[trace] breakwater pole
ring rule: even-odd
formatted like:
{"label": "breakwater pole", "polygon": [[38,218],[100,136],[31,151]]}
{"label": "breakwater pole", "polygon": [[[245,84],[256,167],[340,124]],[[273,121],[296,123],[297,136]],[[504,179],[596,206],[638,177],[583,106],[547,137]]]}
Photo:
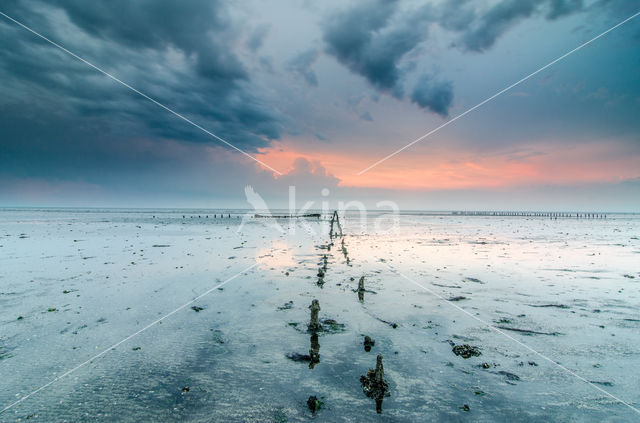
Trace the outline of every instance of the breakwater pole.
{"label": "breakwater pole", "polygon": [[[342,226],[341,225],[337,211],[334,211],[330,222],[330,230],[329,235],[331,240],[332,238],[339,236],[343,236]],[[334,232],[334,225],[336,225],[336,229]],[[339,229],[339,234],[338,232]]]}
{"label": "breakwater pole", "polygon": [[456,216],[485,216],[508,217],[512,216],[517,217],[541,217],[553,219],[564,218],[591,219],[607,219],[607,214],[599,212],[537,212],[515,211],[455,211],[451,213]]}

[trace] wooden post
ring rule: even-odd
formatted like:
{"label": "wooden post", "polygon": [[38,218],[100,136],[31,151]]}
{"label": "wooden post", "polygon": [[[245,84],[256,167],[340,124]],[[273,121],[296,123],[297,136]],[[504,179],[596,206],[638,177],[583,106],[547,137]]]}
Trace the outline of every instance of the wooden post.
{"label": "wooden post", "polygon": [[359,281],[358,286],[358,290],[359,292],[363,292],[365,291],[364,282],[365,278],[366,277],[362,276]]}
{"label": "wooden post", "polygon": [[310,322],[307,328],[311,331],[316,331],[322,328],[321,327],[318,316],[319,312],[321,309],[318,300],[314,299],[309,307],[310,311]]}

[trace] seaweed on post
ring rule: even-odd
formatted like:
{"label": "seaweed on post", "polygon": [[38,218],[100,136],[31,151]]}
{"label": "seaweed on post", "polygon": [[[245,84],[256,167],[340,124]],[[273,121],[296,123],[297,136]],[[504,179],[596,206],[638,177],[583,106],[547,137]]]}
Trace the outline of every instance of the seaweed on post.
{"label": "seaweed on post", "polygon": [[384,370],[382,362],[383,356],[381,355],[377,355],[376,369],[369,369],[368,374],[360,377],[360,381],[364,392],[367,396],[376,400],[376,412],[380,414],[382,411],[382,404],[385,396],[390,396],[390,393],[388,389],[388,385],[384,377]]}

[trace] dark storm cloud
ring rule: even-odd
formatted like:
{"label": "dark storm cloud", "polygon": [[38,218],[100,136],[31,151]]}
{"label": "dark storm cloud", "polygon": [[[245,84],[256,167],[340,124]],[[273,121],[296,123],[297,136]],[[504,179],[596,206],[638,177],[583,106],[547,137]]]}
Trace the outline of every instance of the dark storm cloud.
{"label": "dark storm cloud", "polygon": [[246,79],[248,76],[243,66],[229,47],[235,40],[237,34],[235,29],[226,15],[223,3],[215,0],[193,0],[185,2],[176,2],[172,0],[139,0],[134,2],[127,0],[114,0],[107,2],[93,2],[89,5],[85,0],[67,0],[64,4],[64,9],[71,21],[87,33],[106,41],[114,41],[123,46],[138,48],[162,49],[172,46],[188,54],[196,54],[196,67],[201,76],[216,82],[229,80]]}
{"label": "dark storm cloud", "polygon": [[427,76],[423,76],[417,82],[411,95],[411,100],[423,108],[427,108],[441,116],[446,117],[453,99],[453,87],[451,83],[447,82],[438,82]]}
{"label": "dark storm cloud", "polygon": [[[398,98],[403,98],[405,77],[416,63],[408,58],[419,49],[421,43],[428,41],[428,25],[437,24],[457,35],[459,48],[466,51],[482,52],[492,47],[504,33],[518,22],[537,13],[545,13],[546,19],[556,19],[583,9],[583,0],[502,0],[486,8],[470,0],[449,0],[438,5],[428,4],[412,10],[402,10],[400,1],[366,0],[345,10],[329,15],[323,27],[323,36],[326,46],[326,51],[353,72],[364,77],[377,90],[391,94]],[[451,84],[424,72],[412,92],[411,99],[421,107],[443,116],[447,116],[452,103],[453,93]]]}
{"label": "dark storm cloud", "polygon": [[530,16],[536,8],[536,1],[508,0],[504,0],[495,5],[482,15],[476,18],[475,26],[474,24],[470,30],[465,31],[462,40],[464,47],[468,50],[480,52],[485,50],[492,46],[501,35],[517,21]]}
{"label": "dark storm cloud", "polygon": [[[399,10],[400,3],[396,1],[373,0],[361,3],[351,8],[332,15],[328,18],[323,28],[327,52],[355,73],[361,75],[378,90],[389,93],[398,98],[404,97],[404,79],[406,71],[414,64],[410,61],[403,62],[409,53],[413,51],[427,38],[429,22],[433,19],[432,8],[428,5],[412,11]],[[422,107],[432,110],[430,104],[438,103],[438,99],[428,99],[423,96],[421,102],[415,102]],[[432,92],[439,92],[447,89],[446,82],[441,88],[436,87]],[[449,103],[446,111],[439,110],[435,113],[447,115]]]}
{"label": "dark storm cloud", "polygon": [[550,9],[546,16],[549,19],[555,19],[575,12],[583,9],[583,0],[550,0]]}
{"label": "dark storm cloud", "polygon": [[545,13],[546,18],[552,20],[574,13],[583,9],[583,0],[503,0],[486,9],[477,9],[475,3],[470,0],[450,0],[441,7],[439,22],[441,26],[452,31],[461,32],[460,45],[464,50],[478,52],[482,52],[492,47],[499,38],[508,30],[520,21],[539,13]]}
{"label": "dark storm cloud", "polygon": [[400,60],[427,36],[426,26],[420,24],[425,11],[419,11],[414,14],[400,16],[400,19],[391,19],[398,13],[399,1],[371,0],[357,5],[343,12],[334,14],[328,18],[324,27],[324,39],[327,45],[327,51],[354,72],[363,76],[375,87],[398,96],[402,95]]}
{"label": "dark storm cloud", "polygon": [[303,77],[303,78],[310,86],[318,86],[318,81],[317,76],[312,68],[318,57],[319,53],[316,49],[311,49],[300,53],[289,60],[285,65],[286,69],[295,73]]}
{"label": "dark storm cloud", "polygon": [[[280,138],[282,118],[260,97],[260,89],[253,84],[246,68],[233,49],[240,41],[242,33],[218,2],[201,0],[182,3],[170,1],[142,1],[86,2],[71,0],[54,6],[37,2],[4,2],[2,10],[93,63],[241,148],[251,150],[268,145],[271,139]],[[0,35],[8,48],[0,49],[0,76],[3,81],[3,121],[16,122],[0,139],[1,145],[22,142],[28,145],[25,134],[45,142],[48,138],[74,140],[81,136],[86,144],[101,137],[106,128],[113,137],[168,138],[196,142],[217,142],[212,138],[15,25],[0,18]],[[38,105],[44,125],[33,127],[19,116],[29,115],[34,104]],[[102,133],[78,130],[88,120],[101,126]],[[49,148],[65,150],[65,143],[52,143]],[[55,124],[57,120],[72,124],[63,127]],[[17,126],[17,122],[24,122],[24,127]]]}
{"label": "dark storm cloud", "polygon": [[264,24],[256,27],[252,32],[246,42],[247,47],[253,52],[257,51],[263,46],[264,41],[268,34],[270,29],[269,25]]}

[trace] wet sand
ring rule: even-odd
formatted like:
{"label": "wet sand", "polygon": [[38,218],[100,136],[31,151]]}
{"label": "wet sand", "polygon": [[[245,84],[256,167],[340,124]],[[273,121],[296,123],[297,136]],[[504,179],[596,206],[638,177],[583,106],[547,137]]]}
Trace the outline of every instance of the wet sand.
{"label": "wet sand", "polygon": [[[342,221],[343,235],[330,238],[328,220],[278,221],[286,230],[292,224],[296,233],[278,233],[265,219],[256,219],[237,231],[240,218],[217,218],[222,211],[0,211],[0,404],[3,408],[250,266],[259,265],[0,415],[0,420],[69,421],[309,421],[430,421],[550,421],[629,421],[639,417],[637,413],[515,342],[519,341],[637,408],[640,391],[635,375],[640,371],[639,216],[618,215],[599,221],[521,217],[402,215],[398,231],[388,232],[360,227],[355,215]],[[384,374],[390,395],[383,398],[381,414],[376,413],[376,401],[366,395],[360,380],[375,364],[377,355],[384,356]],[[309,330],[311,301],[318,300],[321,330]],[[313,414],[307,403],[312,395],[323,404]],[[510,339],[451,305],[456,306],[514,338]],[[376,341],[366,352],[363,337]]]}

